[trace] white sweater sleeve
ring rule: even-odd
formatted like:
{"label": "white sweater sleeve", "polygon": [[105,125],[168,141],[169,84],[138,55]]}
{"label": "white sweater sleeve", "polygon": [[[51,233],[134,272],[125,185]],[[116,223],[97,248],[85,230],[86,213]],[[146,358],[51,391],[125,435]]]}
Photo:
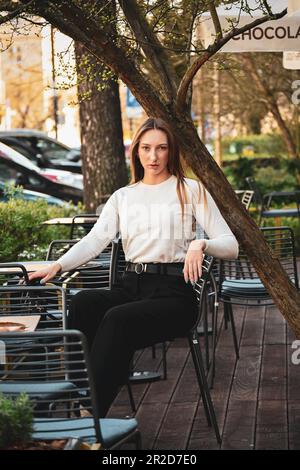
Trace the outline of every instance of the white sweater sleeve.
{"label": "white sweater sleeve", "polygon": [[115,237],[119,230],[119,222],[117,197],[115,192],[109,199],[105,205],[96,223],[91,231],[60,258],[56,261],[62,266],[62,271],[68,271],[84,264],[98,255],[102,252]]}
{"label": "white sweater sleeve", "polygon": [[206,242],[206,246],[205,253],[212,256],[222,259],[234,259],[238,257],[238,250],[239,252],[238,242],[220,212],[217,206],[209,192],[205,190],[207,204],[205,204],[204,200],[203,190],[200,204],[196,204],[196,212],[195,216],[197,221],[202,227],[209,238]]}

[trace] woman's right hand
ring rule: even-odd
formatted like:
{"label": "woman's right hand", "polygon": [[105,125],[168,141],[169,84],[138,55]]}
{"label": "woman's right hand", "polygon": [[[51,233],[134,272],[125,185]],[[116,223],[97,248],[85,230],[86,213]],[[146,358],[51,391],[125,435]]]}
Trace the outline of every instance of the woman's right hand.
{"label": "woman's right hand", "polygon": [[35,272],[33,272],[28,275],[29,279],[29,281],[31,281],[35,279],[41,279],[40,284],[47,284],[45,283],[52,279],[61,271],[62,267],[59,263],[54,263],[42,269]]}

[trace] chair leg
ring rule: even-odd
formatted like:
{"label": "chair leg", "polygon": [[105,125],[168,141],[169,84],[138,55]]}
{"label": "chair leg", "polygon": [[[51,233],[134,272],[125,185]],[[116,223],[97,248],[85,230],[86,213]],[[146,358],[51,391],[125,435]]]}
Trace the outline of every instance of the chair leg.
{"label": "chair leg", "polygon": [[217,421],[208,385],[205,374],[198,336],[197,333],[189,335],[189,341],[190,347],[198,381],[199,386],[206,415],[207,421],[209,426],[213,426],[217,441],[220,445],[221,441],[221,438]]}
{"label": "chair leg", "polygon": [[130,403],[132,410],[135,414],[136,411],[136,409],[135,402],[133,396],[131,385],[129,381],[128,381],[126,385],[127,385],[127,389]]}
{"label": "chair leg", "polygon": [[228,312],[228,306],[226,302],[225,301],[223,305],[224,309],[224,327],[226,331],[228,328],[228,323],[230,320],[230,318]]}
{"label": "chair leg", "polygon": [[155,345],[156,344],[152,345],[152,359],[155,359],[156,357],[156,350]]}
{"label": "chair leg", "polygon": [[142,441],[141,434],[138,430],[135,437],[136,450],[142,450]]}
{"label": "chair leg", "polygon": [[213,384],[215,375],[215,359],[217,342],[218,334],[217,336],[218,316],[218,309],[219,305],[218,301],[217,294],[215,296],[213,305],[212,310],[212,345],[211,362],[209,370],[207,379],[209,386],[210,389],[213,388]]}
{"label": "chair leg", "polygon": [[167,365],[166,352],[167,354],[166,342],[163,342],[162,345],[162,356],[163,374],[163,379],[166,380],[167,378]]}
{"label": "chair leg", "polygon": [[239,360],[239,348],[237,338],[235,323],[234,319],[233,312],[231,304],[228,304],[228,311],[230,319],[232,331],[234,346],[237,360],[238,358]]}
{"label": "chair leg", "polygon": [[205,298],[203,305],[203,321],[204,335],[205,355],[206,369],[208,372],[209,368],[209,362],[210,358],[209,351],[209,346],[208,327],[208,311],[207,298]]}

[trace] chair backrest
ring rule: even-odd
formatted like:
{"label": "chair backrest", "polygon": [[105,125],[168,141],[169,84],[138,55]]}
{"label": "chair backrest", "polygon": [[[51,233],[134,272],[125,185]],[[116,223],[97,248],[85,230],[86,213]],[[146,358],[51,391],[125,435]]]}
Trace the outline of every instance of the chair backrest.
{"label": "chair backrest", "polygon": [[98,219],[99,215],[100,214],[78,214],[73,217],[72,220],[70,231],[70,239],[74,238],[75,233],[78,239],[78,231],[80,235],[85,235],[91,230]]}
{"label": "chair backrest", "polygon": [[24,284],[28,285],[29,283],[28,273],[25,266],[21,263],[15,262],[9,263],[0,263],[0,286],[18,285],[22,279],[22,281]]}
{"label": "chair backrest", "polygon": [[253,197],[255,203],[260,206],[263,207],[263,197],[261,192],[254,178],[252,177],[245,177],[246,181],[250,189],[254,192]]}
{"label": "chair backrest", "polygon": [[[0,392],[7,396],[15,397],[23,392],[27,394],[33,406],[34,422],[34,439],[61,439],[73,437],[79,437],[90,443],[102,441],[95,391],[89,366],[86,342],[83,333],[73,330],[54,330],[53,332],[41,331],[30,333],[0,333],[0,340],[2,348],[2,361],[0,372]],[[91,418],[81,417],[83,410],[91,412]]]}
{"label": "chair backrest", "polygon": [[64,328],[66,324],[66,295],[64,289],[58,286],[4,286],[0,288],[0,326],[4,327],[10,323],[17,328],[21,329],[25,327],[26,331],[36,329],[50,329]]}
{"label": "chair backrest", "polygon": [[63,255],[74,245],[80,240],[78,239],[73,239],[65,240],[62,239],[58,240],[53,240],[49,245],[46,257],[47,262],[48,261],[55,261],[57,260]]}
{"label": "chair backrest", "polygon": [[[112,251],[112,244],[110,243],[99,255],[84,266],[58,276],[53,281],[53,283],[66,289],[68,301],[78,290],[94,288],[109,288],[110,282],[110,270]],[[71,248],[79,240],[55,240],[50,243],[48,251],[47,260],[56,260]]]}
{"label": "chair backrest", "polygon": [[198,281],[194,286],[194,290],[196,294],[199,306],[197,319],[196,320],[193,329],[197,327],[200,321],[202,314],[202,306],[204,298],[206,292],[205,290],[208,282],[213,274],[212,272],[214,264],[214,258],[211,256],[205,255],[203,259],[202,266],[202,273],[201,277]]}
{"label": "chair backrest", "polygon": [[[293,284],[298,288],[299,286],[297,267],[296,260],[294,235],[292,229],[289,227],[261,227],[260,229],[274,255],[280,262]],[[248,293],[251,293],[251,298],[254,298],[256,293],[261,300],[262,291],[256,289],[261,287],[261,283],[260,278],[244,250],[240,247],[238,259],[232,260],[220,260],[220,289],[222,289],[222,283],[225,281],[237,281],[236,288],[236,296],[239,297],[238,281],[243,280],[249,280],[251,288]],[[269,294],[265,293],[266,298],[269,298]],[[241,284],[241,290],[243,287]]]}
{"label": "chair backrest", "polygon": [[109,284],[111,288],[117,285],[120,280],[122,275],[125,270],[126,265],[125,254],[124,252],[121,238],[112,242],[112,252],[110,270],[110,282]]}
{"label": "chair backrest", "polygon": [[248,210],[252,201],[253,195],[254,195],[254,191],[252,190],[245,190],[241,198],[241,201],[242,203],[245,207]]}

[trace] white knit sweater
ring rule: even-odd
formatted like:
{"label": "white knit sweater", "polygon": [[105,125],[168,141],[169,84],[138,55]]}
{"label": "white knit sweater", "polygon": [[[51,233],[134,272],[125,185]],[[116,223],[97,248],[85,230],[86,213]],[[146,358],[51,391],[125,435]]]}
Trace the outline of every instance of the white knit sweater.
{"label": "white knit sweater", "polygon": [[[162,263],[183,262],[191,241],[195,239],[195,220],[203,229],[210,239],[206,241],[206,253],[219,258],[236,258],[238,254],[238,243],[209,193],[202,188],[199,195],[199,185],[195,180],[185,179],[188,202],[184,207],[184,217],[176,190],[177,179],[174,175],[159,184],[151,185],[140,182],[121,188],[114,193],[106,203],[96,224],[90,232],[57,261],[64,271],[76,268],[97,256],[119,233],[122,239],[126,260],[133,262],[158,262]],[[206,194],[206,204],[204,200],[204,190]]]}

